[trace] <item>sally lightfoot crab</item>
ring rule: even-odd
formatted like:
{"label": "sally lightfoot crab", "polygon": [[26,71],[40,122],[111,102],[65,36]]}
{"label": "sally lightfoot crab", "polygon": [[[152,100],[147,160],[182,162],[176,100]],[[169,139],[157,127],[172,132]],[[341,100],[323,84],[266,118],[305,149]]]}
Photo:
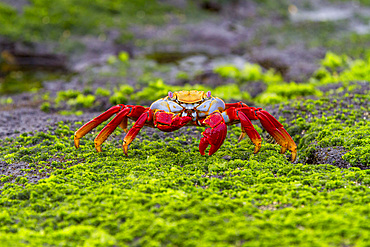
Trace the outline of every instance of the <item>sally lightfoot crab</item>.
{"label": "sally lightfoot crab", "polygon": [[[152,103],[150,107],[145,107],[138,105],[126,105],[120,104],[112,107],[105,112],[88,122],[75,132],[74,139],[75,147],[79,148],[79,139],[85,135],[100,124],[108,119],[114,114],[116,115],[100,132],[94,141],[96,150],[101,153],[101,145],[115,129],[119,126],[127,133],[123,141],[123,151],[127,156],[128,147],[143,126],[147,126],[159,129],[166,132],[175,131],[186,125],[201,126],[208,127],[202,134],[203,136],[200,141],[199,148],[200,153],[204,155],[207,147],[211,145],[208,154],[212,155],[218,150],[224,141],[227,133],[227,125],[240,123],[242,131],[238,141],[243,139],[247,134],[255,146],[254,153],[257,153],[261,147],[261,137],[252,125],[251,120],[259,120],[268,133],[272,136],[281,147],[282,155],[288,148],[292,155],[291,160],[294,161],[297,155],[296,144],[281,124],[271,115],[266,111],[261,108],[250,107],[241,102],[237,103],[225,103],[222,99],[212,96],[210,92],[194,91],[187,91],[169,92],[167,97],[158,100]],[[133,126],[129,131],[127,128],[127,122],[128,118],[135,121]]]}

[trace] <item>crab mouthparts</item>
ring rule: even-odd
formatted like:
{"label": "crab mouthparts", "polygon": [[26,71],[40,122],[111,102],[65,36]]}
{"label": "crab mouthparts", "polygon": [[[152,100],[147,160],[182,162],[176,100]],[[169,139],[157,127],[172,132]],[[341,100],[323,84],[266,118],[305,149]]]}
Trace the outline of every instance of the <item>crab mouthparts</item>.
{"label": "crab mouthparts", "polygon": [[186,115],[191,117],[194,112],[194,110],[188,109],[184,110],[184,111]]}
{"label": "crab mouthparts", "polygon": [[182,114],[182,116],[187,116],[191,117],[194,122],[195,120],[196,122],[197,116],[196,110],[195,112],[192,108],[191,110],[189,109],[185,109]]}

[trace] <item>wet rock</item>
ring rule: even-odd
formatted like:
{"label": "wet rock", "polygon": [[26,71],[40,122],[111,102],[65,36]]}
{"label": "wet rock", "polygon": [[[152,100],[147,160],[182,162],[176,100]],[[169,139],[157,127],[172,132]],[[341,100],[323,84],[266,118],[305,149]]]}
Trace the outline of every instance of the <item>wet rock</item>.
{"label": "wet rock", "polygon": [[308,164],[328,164],[336,166],[340,168],[344,168],[357,167],[361,169],[369,169],[370,167],[360,164],[354,166],[349,163],[342,158],[344,154],[348,152],[344,147],[338,146],[333,147],[317,148],[309,157],[308,156],[305,163]]}
{"label": "wet rock", "polygon": [[[79,121],[85,122],[91,119],[101,113],[87,113],[80,116],[64,116],[56,114],[47,114],[43,112],[37,108],[22,108],[18,109],[14,109],[9,111],[0,111],[0,138],[12,137],[16,137],[25,132],[31,132],[35,131],[40,132],[45,132],[45,133],[49,130],[49,126],[55,129],[60,121],[69,122],[73,123]],[[81,127],[73,125],[73,128]]]}
{"label": "wet rock", "polygon": [[299,45],[290,47],[284,50],[279,50],[275,48],[257,48],[252,52],[251,57],[252,62],[259,64],[266,69],[273,69],[282,74],[285,80],[285,81],[289,81],[302,82],[308,79],[319,67],[319,65],[315,63],[320,59],[323,59],[325,55],[325,50],[320,48],[306,49]]}
{"label": "wet rock", "polygon": [[205,0],[201,1],[199,5],[200,7],[201,8],[208,11],[215,12],[220,12],[222,8],[222,6],[219,2],[208,0]]}
{"label": "wet rock", "polygon": [[246,84],[241,87],[241,91],[247,91],[250,95],[253,98],[265,91],[267,89],[267,85],[265,83],[261,82],[253,82]]}
{"label": "wet rock", "polygon": [[7,4],[12,6],[17,9],[18,12],[22,12],[24,7],[27,5],[28,5],[31,3],[27,0],[3,0],[3,2]]}
{"label": "wet rock", "polygon": [[223,78],[217,74],[211,71],[206,71],[196,76],[193,81],[192,84],[199,84],[215,87],[227,84],[233,82],[233,80],[229,78]]}
{"label": "wet rock", "polygon": [[1,53],[1,57],[3,61],[1,65],[1,71],[8,71],[31,70],[52,70],[50,71],[58,70],[67,71],[67,60],[66,56],[61,54],[41,53],[31,53],[21,52],[14,50],[3,50]]}
{"label": "wet rock", "polygon": [[300,10],[302,11],[293,11],[290,16],[291,20],[295,22],[310,21],[320,22],[331,21],[338,21],[348,19],[354,14],[354,10],[353,8],[349,8],[343,9],[343,7],[337,7],[339,8],[331,7],[327,7],[323,8],[309,11]]}
{"label": "wet rock", "polygon": [[327,147],[325,148],[318,148],[312,153],[310,157],[307,158],[306,163],[309,164],[329,164],[334,165],[341,168],[348,168],[352,166],[351,164],[341,158],[347,152],[344,147]]}
{"label": "wet rock", "polygon": [[39,70],[46,70],[53,71],[57,70],[66,71],[68,70],[68,60],[66,55],[62,54],[58,54],[54,52],[52,46],[40,43],[34,43],[30,42],[26,43],[17,41],[12,41],[5,38],[0,37],[0,59],[1,71],[6,71],[4,72],[13,71],[26,70],[30,71]]}

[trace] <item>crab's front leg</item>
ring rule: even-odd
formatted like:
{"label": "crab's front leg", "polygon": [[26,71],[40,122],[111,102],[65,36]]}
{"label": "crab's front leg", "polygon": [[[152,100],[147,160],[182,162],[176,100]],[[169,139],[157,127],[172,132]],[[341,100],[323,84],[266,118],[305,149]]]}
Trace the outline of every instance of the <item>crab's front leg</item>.
{"label": "crab's front leg", "polygon": [[186,125],[193,118],[186,116],[182,116],[182,117],[177,114],[170,112],[166,112],[162,110],[153,110],[149,109],[149,110],[142,114],[138,119],[133,126],[128,132],[125,137],[123,141],[123,150],[126,156],[127,156],[128,147],[137,135],[142,127],[146,124],[153,126],[163,131],[170,132],[178,129]]}
{"label": "crab's front leg", "polygon": [[226,137],[227,131],[227,127],[225,123],[225,121],[221,113],[217,110],[208,116],[203,120],[202,124],[206,126],[209,126],[211,128],[207,128],[202,134],[203,136],[201,139],[199,146],[199,150],[202,155],[205,155],[205,150],[208,146],[210,143],[211,147],[208,154],[211,155],[217,151],[223,143]]}

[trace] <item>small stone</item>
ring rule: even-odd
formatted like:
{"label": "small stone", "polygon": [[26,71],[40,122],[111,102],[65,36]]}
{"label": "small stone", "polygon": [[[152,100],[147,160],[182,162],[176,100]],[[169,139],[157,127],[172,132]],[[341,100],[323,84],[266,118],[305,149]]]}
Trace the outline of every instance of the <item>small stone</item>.
{"label": "small stone", "polygon": [[228,161],[232,159],[233,158],[229,155],[226,155],[221,158],[227,160],[228,160]]}

